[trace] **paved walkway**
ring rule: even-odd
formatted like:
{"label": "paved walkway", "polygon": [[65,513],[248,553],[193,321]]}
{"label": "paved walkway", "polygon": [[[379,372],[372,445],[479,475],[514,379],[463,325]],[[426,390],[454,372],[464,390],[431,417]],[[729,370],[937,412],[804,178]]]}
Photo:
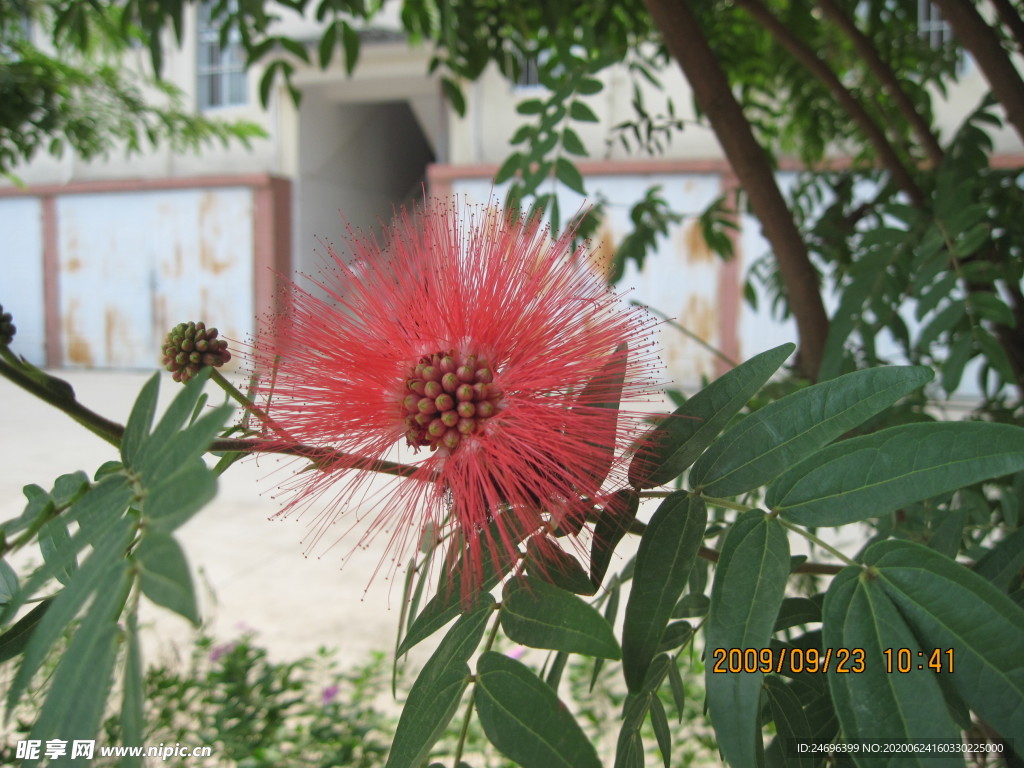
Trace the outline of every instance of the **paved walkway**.
{"label": "paved walkway", "polygon": [[[271,498],[275,480],[290,475],[289,467],[271,456],[258,461],[248,460],[232,467],[222,478],[217,498],[179,531],[179,537],[195,572],[204,620],[217,638],[228,641],[247,629],[255,631],[257,640],[278,660],[294,659],[324,645],[338,649],[342,663],[360,663],[369,651],[392,649],[399,615],[401,587],[374,575],[386,540],[354,554],[342,567],[342,561],[351,546],[342,544],[319,557],[304,555],[305,520],[269,520],[281,505]],[[57,476],[80,469],[91,475],[104,461],[117,458],[116,450],[63,414],[0,377],[0,521],[20,514],[25,504],[21,486],[33,483],[49,489]],[[124,424],[136,396],[149,374],[134,372],[56,371],[74,386],[79,402],[107,417]],[[151,633],[146,645],[148,657],[185,651],[191,630],[188,622],[165,610],[149,606],[143,615]],[[161,380],[161,411],[180,387],[166,375]],[[38,551],[22,555],[39,561]]]}

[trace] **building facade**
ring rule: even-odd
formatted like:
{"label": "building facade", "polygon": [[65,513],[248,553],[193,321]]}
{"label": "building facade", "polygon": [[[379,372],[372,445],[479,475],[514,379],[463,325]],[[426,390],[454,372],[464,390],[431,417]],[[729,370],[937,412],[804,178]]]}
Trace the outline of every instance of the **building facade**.
{"label": "building facade", "polygon": [[[188,6],[183,47],[168,51],[164,75],[209,116],[257,121],[268,133],[251,146],[209,147],[199,154],[182,155],[163,148],[143,154],[84,163],[69,152],[59,159],[44,157],[16,171],[24,187],[0,181],[3,280],[0,303],[14,312],[19,330],[15,349],[33,362],[53,366],[152,368],[159,365],[160,339],[176,322],[202,318],[232,339],[245,340],[256,331],[283,279],[295,273],[314,273],[327,244],[343,244],[347,225],[372,232],[400,205],[422,197],[423,189],[481,202],[500,192],[490,183],[521,120],[514,107],[537,86],[511,84],[493,71],[466,87],[467,111],[461,118],[446,103],[438,77],[428,74],[429,50],[409,46],[386,19],[362,32],[362,55],[355,74],[347,76],[340,58],[327,68],[301,67],[293,78],[303,97],[297,108],[282,87],[273,91],[266,111],[258,105],[259,68],[245,72],[237,45],[221,46],[202,5]],[[598,239],[612,247],[628,230],[628,209],[654,183],[681,219],[640,272],[631,267],[622,285],[633,288],[631,298],[658,310],[734,361],[796,337],[791,326],[773,321],[767,308],[754,311],[740,299],[746,270],[767,248],[754,221],[745,219],[735,239],[737,258],[723,264],[704,243],[696,216],[737,182],[710,130],[689,124],[657,158],[631,156],[608,140],[614,125],[631,112],[634,81],[625,68],[605,70],[601,92],[585,98],[599,122],[574,125],[593,159],[579,163],[589,189],[609,201]],[[683,387],[722,372],[724,362],[699,343],[666,327],[662,343],[671,377]],[[939,128],[949,135],[987,90],[983,78],[968,62],[959,83],[936,107]],[[664,85],[684,119],[692,101],[687,83],[675,68],[664,72]],[[315,46],[320,37],[317,23],[296,16],[281,21],[281,33]],[[1022,154],[1014,134],[997,133],[997,153],[1012,159]],[[555,184],[563,212],[577,210],[588,201]],[[784,187],[793,175],[784,170],[779,174]],[[666,97],[651,89],[652,104]],[[148,53],[136,51],[141,67]]]}

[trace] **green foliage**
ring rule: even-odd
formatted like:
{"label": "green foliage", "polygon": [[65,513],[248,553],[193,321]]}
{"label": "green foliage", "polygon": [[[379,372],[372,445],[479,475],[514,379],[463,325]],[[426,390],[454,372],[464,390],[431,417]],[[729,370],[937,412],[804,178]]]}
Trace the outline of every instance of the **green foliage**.
{"label": "green foliage", "polygon": [[[803,174],[789,194],[789,210],[811,253],[821,288],[836,294],[816,385],[767,385],[795,349],[785,344],[737,366],[660,419],[627,468],[627,484],[608,494],[579,488],[587,518],[521,533],[519,561],[482,556],[457,543],[432,589],[433,533],[410,565],[396,657],[444,632],[409,693],[387,762],[390,768],[452,756],[459,767],[479,737],[522,766],[688,764],[680,750],[692,730],[711,729],[731,766],[890,764],[895,758],[791,756],[791,742],[939,738],[1000,744],[1007,762],[1024,725],[1024,670],[1019,649],[1024,622],[1024,432],[1020,407],[1024,266],[1019,171],[991,168],[992,133],[1002,126],[994,100],[985,100],[935,155],[910,121],[918,116],[933,133],[931,98],[956,80],[957,43],[934,47],[919,35],[916,2],[760,3],[830,69],[883,131],[909,186],[830,90],[739,2],[701,0],[688,4],[738,97],[743,116],[717,132],[751,128],[764,153],[816,165],[841,146],[849,166]],[[134,612],[143,597],[197,622],[193,585],[174,531],[212,499],[217,483],[200,457],[222,431],[222,411],[194,418],[199,389],[187,388],[154,428],[156,385],[151,383],[122,430],[75,410],[76,418],[121,448],[122,464],[60,478],[51,490],[26,485],[26,511],[3,525],[3,554],[38,542],[42,564],[31,574],[0,567],[0,656],[12,674],[6,704],[17,709],[54,658],[49,692],[25,732],[40,737],[96,732],[115,686],[121,686],[120,712],[105,727],[124,741],[146,733],[146,707],[158,697],[144,671]],[[624,64],[634,87],[633,116],[616,116],[612,138],[630,150],[660,152],[683,125],[668,94],[665,109],[649,109],[640,86],[654,85],[668,58],[659,32],[639,0],[614,3],[405,0],[400,19],[411,40],[428,42],[443,90],[456,112],[467,110],[463,87],[493,65],[510,80],[535,63],[541,87],[518,103],[519,125],[495,183],[510,182],[509,205],[542,212],[559,227],[558,189],[587,192],[575,158],[587,157],[584,128],[601,120],[595,108],[611,64]],[[22,126],[0,136],[0,170],[42,148],[102,152],[110,135],[134,148],[163,136],[120,73],[103,70],[102,46],[137,35],[160,71],[164,28],[181,35],[183,2],[54,5],[53,32],[82,62],[52,61],[28,46],[3,11],[0,125]],[[264,104],[279,78],[289,87],[298,66],[312,58],[329,67],[339,50],[348,73],[358,64],[359,30],[382,6],[360,0],[288,0],[280,5],[313,15],[325,25],[315,51],[273,33],[274,4],[219,2],[213,10],[223,38],[238,33],[251,64],[259,61]],[[287,764],[295,669],[271,665],[250,648],[224,660],[211,726],[231,758],[261,766]],[[617,248],[612,279],[643,259],[678,218],[655,187],[630,211],[635,231]],[[938,422],[925,387],[933,376],[946,395],[956,391],[974,365],[983,395],[976,422]],[[72,413],[70,386],[3,352],[0,373]],[[731,256],[729,233],[744,200],[714,202],[699,220],[706,241],[724,258]],[[827,4],[851,17],[912,107],[909,115],[841,26],[822,18]],[[759,262],[748,286],[760,281],[782,316],[802,310],[773,256]],[[75,108],[91,90],[133,118],[112,128],[88,121]],[[820,529],[865,524],[872,539],[856,554],[834,548]],[[498,653],[503,638],[552,652],[540,670]],[[562,527],[587,526],[589,553],[561,548]],[[476,554],[486,594],[468,596],[463,582]],[[183,135],[213,136],[218,128],[159,118]],[[580,233],[593,232],[600,207],[584,213]],[[640,535],[636,557],[621,553],[628,535]],[[14,84],[27,74],[36,79],[35,96]],[[706,703],[691,681],[703,673],[705,682]],[[665,498],[651,517],[641,501]],[[790,554],[802,538],[810,556]]]}
{"label": "green foliage", "polygon": [[[151,434],[150,430],[157,396],[156,378],[142,390],[126,428],[121,466],[104,468],[91,483],[83,472],[59,477],[49,495],[34,486],[25,487],[29,505],[22,517],[4,524],[5,535],[25,529],[37,532],[43,563],[18,584],[5,580],[11,590],[0,612],[0,622],[11,627],[0,636],[5,657],[21,657],[4,701],[9,712],[15,711],[41,667],[71,625],[78,625],[54,669],[49,690],[30,733],[31,738],[91,738],[101,723],[119,659],[118,649],[128,625],[130,652],[122,659],[124,684],[141,685],[139,652],[134,634],[140,594],[196,623],[200,622],[187,560],[165,520],[183,521],[213,495],[217,485],[201,458],[214,435],[220,431],[231,409],[221,407],[193,420],[195,406],[207,377],[203,374],[181,391]],[[137,730],[140,689],[125,689],[126,730]],[[19,618],[19,613],[30,601],[41,600],[40,607]],[[32,541],[24,535],[5,548],[8,552]]]}
{"label": "green foliage", "polygon": [[[130,21],[134,3],[123,9],[122,4],[47,3],[6,3],[0,6],[0,174],[11,175],[18,165],[31,160],[43,151],[58,158],[69,148],[85,159],[104,157],[116,150],[131,155],[165,142],[176,151],[193,151],[212,142],[242,141],[246,146],[266,132],[251,122],[214,120],[189,112],[182,94],[169,82],[133,71],[120,58],[134,41],[147,36]],[[24,34],[23,20],[36,22],[38,35],[48,30],[54,54]],[[176,1],[178,15],[184,4]]]}
{"label": "green foliage", "polygon": [[[472,706],[492,744],[520,765],[591,764],[593,757],[581,737],[587,730],[555,698],[563,669],[577,655],[594,658],[594,682],[618,654],[596,646],[615,623],[620,585],[631,586],[621,632],[621,710],[614,765],[650,765],[650,743],[669,765],[676,741],[662,697],[682,712],[686,700],[679,668],[698,631],[704,634],[707,712],[727,764],[746,767],[768,758],[787,761],[792,741],[960,739],[977,715],[1004,736],[1018,731],[1017,716],[1024,706],[1021,659],[1014,644],[1024,612],[1005,592],[1021,588],[1016,534],[971,569],[937,550],[947,538],[934,535],[931,547],[891,538],[875,544],[855,559],[838,553],[803,526],[844,525],[870,517],[885,519],[917,503],[932,502],[955,520],[953,555],[964,541],[949,491],[1020,471],[1024,456],[1021,427],[979,423],[919,423],[849,437],[877,413],[895,406],[931,378],[921,367],[897,367],[847,374],[813,387],[799,389],[745,417],[739,412],[793,348],[787,346],[764,353],[737,367],[655,428],[651,450],[639,452],[630,475],[640,486],[669,482],[691,465],[687,489],[670,493],[641,531],[640,548],[585,611],[580,598],[545,581],[512,577],[504,586],[493,629],[525,645],[558,650],[545,678],[490,651],[490,638],[479,653],[475,675],[465,671],[461,682],[472,689]],[[793,533],[840,556],[849,565],[830,581],[803,583],[796,577],[804,570],[831,575],[840,571],[790,556]],[[613,503],[595,517],[595,537],[634,526],[632,514],[611,528],[601,521],[615,519]],[[465,651],[449,663],[466,664],[475,652],[457,640],[462,623],[481,614],[477,607],[444,638]],[[769,513],[733,498],[756,490]],[[705,568],[697,569],[698,555],[716,561],[709,595]],[[604,559],[620,540],[613,534],[591,557]],[[410,722],[426,719],[432,711],[418,698]],[[934,649],[949,649],[950,666],[940,669]],[[903,671],[903,659],[892,654],[914,653],[914,670]],[[706,505],[739,512],[708,518]],[[711,536],[722,539],[719,551],[701,544]],[[790,588],[807,589],[808,597],[784,597]],[[704,495],[714,483],[727,498]],[[820,757],[807,757],[796,764],[822,765]],[[705,617],[697,629],[684,617]]]}

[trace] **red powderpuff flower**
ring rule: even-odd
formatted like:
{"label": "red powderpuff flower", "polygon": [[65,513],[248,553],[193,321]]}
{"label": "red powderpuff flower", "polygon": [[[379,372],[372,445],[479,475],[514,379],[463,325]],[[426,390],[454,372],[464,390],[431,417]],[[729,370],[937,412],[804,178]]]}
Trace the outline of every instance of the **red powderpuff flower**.
{"label": "red powderpuff flower", "polygon": [[[282,514],[304,509],[322,497],[327,503],[314,524],[313,545],[346,510],[372,517],[359,543],[387,530],[390,554],[398,555],[425,530],[455,532],[449,556],[464,554],[470,577],[461,579],[465,598],[479,587],[488,557],[494,565],[513,563],[523,538],[533,535],[539,547],[553,545],[546,533],[557,527],[575,531],[602,497],[602,487],[622,486],[629,448],[643,431],[643,415],[614,407],[649,399],[657,389],[652,321],[643,310],[626,306],[606,285],[585,248],[574,250],[570,231],[555,239],[535,220],[511,217],[491,207],[459,212],[453,204],[435,204],[416,214],[403,213],[378,241],[351,236],[351,261],[331,249],[309,291],[292,285],[288,311],[275,319],[253,347],[253,361],[264,374],[257,388],[269,418],[264,437],[278,443],[303,444],[320,471],[301,472],[286,486],[295,493]],[[401,460],[411,467],[398,477],[360,470],[371,461]]]}

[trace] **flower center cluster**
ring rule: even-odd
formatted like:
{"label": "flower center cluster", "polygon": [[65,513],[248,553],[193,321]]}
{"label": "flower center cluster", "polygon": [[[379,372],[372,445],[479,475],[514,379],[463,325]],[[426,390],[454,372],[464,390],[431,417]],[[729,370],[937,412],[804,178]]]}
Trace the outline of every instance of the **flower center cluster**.
{"label": "flower center cluster", "polygon": [[493,373],[486,359],[472,354],[463,355],[450,350],[423,356],[411,370],[405,385],[402,404],[405,415],[407,444],[415,447],[427,446],[433,451],[440,445],[451,451],[458,447],[462,439],[480,430],[484,422],[495,414],[502,393],[493,383]]}

